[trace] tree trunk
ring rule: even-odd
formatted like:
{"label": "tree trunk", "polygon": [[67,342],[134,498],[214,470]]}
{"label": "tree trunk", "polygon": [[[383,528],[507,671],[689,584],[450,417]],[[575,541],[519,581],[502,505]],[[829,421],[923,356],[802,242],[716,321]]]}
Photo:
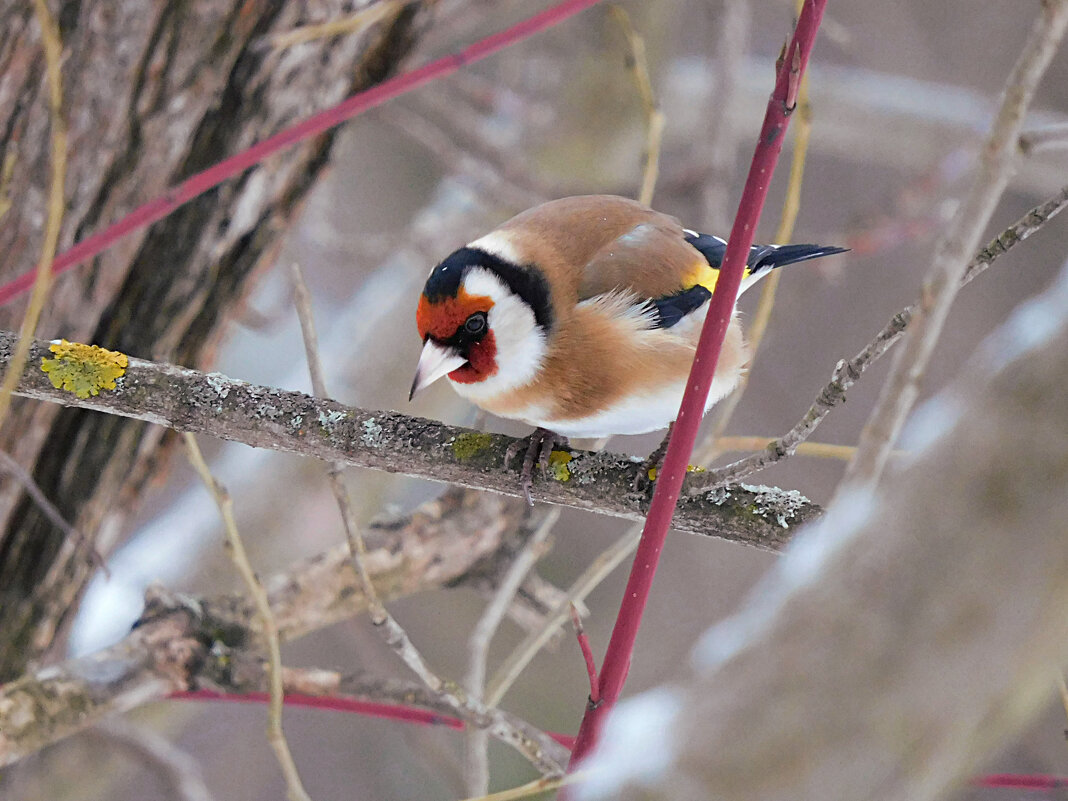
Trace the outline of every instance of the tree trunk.
{"label": "tree trunk", "polygon": [[[312,113],[388,77],[411,48],[429,13],[417,1],[402,5],[396,14],[360,33],[316,41],[288,50],[272,50],[268,37],[302,24],[336,18],[366,5],[352,0],[323,0],[306,19],[303,4],[271,0],[195,2],[172,0],[104,2],[52,2],[63,40],[63,111],[70,128],[65,217],[60,242],[61,249],[104,227],[186,177]],[[194,366],[208,361],[221,326],[248,289],[258,267],[266,263],[327,162],[334,132],[293,148],[210,191],[147,230],[132,235],[57,281],[39,335],[88,342],[134,355]],[[16,399],[0,445],[25,466],[63,515],[105,552],[113,548],[140,494],[164,460],[165,429],[112,416]],[[0,683],[57,644],[92,571],[85,553],[47,521],[15,482],[4,477],[0,495]],[[35,267],[42,237],[49,172],[49,114],[39,31],[30,3],[0,0],[0,152],[15,164],[7,190],[12,202],[0,231],[0,283]],[[0,327],[18,328],[25,300],[0,308]]]}

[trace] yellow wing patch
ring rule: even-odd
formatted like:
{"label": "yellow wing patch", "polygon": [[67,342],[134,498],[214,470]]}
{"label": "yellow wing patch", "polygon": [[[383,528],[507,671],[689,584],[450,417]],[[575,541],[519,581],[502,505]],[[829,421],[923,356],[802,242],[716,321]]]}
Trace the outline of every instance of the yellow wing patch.
{"label": "yellow wing patch", "polygon": [[[694,264],[682,277],[683,282],[682,286],[683,290],[699,285],[712,292],[718,280],[719,270],[710,266],[707,262],[702,259]],[[751,271],[747,265],[743,273],[743,280],[750,277]]]}

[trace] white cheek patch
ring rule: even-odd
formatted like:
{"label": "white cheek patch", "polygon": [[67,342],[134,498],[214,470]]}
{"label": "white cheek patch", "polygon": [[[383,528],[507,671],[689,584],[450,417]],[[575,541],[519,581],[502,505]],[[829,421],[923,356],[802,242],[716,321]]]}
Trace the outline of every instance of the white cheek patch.
{"label": "white cheek patch", "polygon": [[489,297],[493,303],[488,315],[488,324],[496,344],[497,372],[482,381],[468,384],[453,383],[454,388],[461,394],[474,400],[487,399],[527,384],[533,379],[543,360],[547,347],[544,331],[537,325],[533,312],[526,303],[510,291],[497,275],[483,268],[471,268],[465,277],[463,287],[469,295]]}
{"label": "white cheek patch", "polygon": [[510,238],[505,232],[494,231],[468,244],[467,247],[484,251],[510,264],[517,265],[524,263],[517,251]]}

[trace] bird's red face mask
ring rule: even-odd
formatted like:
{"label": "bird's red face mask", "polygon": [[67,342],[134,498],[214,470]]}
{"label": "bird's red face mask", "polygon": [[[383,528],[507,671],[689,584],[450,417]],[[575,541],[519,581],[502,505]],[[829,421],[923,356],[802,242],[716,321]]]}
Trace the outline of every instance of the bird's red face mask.
{"label": "bird's red face mask", "polygon": [[410,399],[417,392],[447,374],[451,380],[460,383],[474,383],[484,380],[497,372],[495,337],[488,324],[488,314],[494,303],[489,297],[469,295],[461,286],[456,295],[430,300],[425,294],[421,296],[416,313],[417,326],[424,343],[410,393]]}

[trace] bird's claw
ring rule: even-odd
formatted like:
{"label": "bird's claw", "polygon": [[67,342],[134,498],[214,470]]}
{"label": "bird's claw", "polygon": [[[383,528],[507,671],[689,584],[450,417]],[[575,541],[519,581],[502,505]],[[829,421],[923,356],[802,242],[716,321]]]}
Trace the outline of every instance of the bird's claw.
{"label": "bird's claw", "polygon": [[[535,462],[543,472],[548,468],[550,456],[556,446],[567,446],[568,438],[549,430],[538,427],[526,441],[526,448],[520,475],[520,487],[527,504],[532,507],[534,505],[532,495],[533,474]],[[523,447],[524,440],[520,439],[512,443],[506,451],[504,465],[507,470],[511,462]]]}
{"label": "bird's claw", "polygon": [[632,484],[632,491],[636,494],[644,494],[650,485],[656,480],[655,475],[662,467],[672,432],[674,423],[668,426],[666,434],[660,444],[640,465]]}

